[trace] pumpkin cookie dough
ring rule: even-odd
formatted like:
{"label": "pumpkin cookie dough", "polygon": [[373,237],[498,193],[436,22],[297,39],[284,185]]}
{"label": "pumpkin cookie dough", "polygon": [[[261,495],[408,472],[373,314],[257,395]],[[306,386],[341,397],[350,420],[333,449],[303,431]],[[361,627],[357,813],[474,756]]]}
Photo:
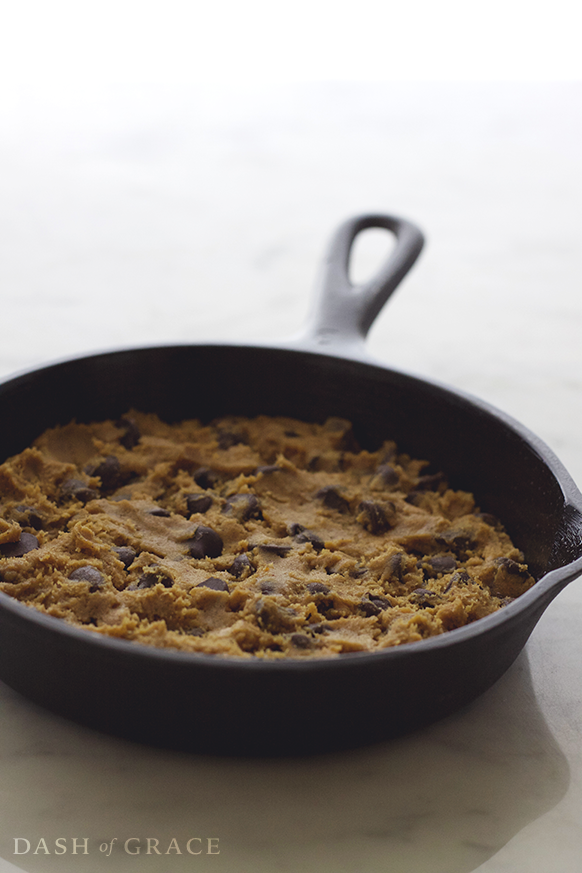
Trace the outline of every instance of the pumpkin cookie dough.
{"label": "pumpkin cookie dough", "polygon": [[132,411],[118,421],[69,425],[48,430],[31,447],[0,465],[0,590],[37,609],[94,633],[185,651],[250,658],[317,657],[381,649],[427,638],[470,623],[502,607],[535,584],[522,558],[497,519],[478,510],[471,494],[449,489],[445,475],[426,473],[427,463],[400,453],[390,440],[373,453],[358,448],[348,421],[331,417],[322,426],[285,418],[225,418],[204,426],[195,420],[169,425],[154,415]]}

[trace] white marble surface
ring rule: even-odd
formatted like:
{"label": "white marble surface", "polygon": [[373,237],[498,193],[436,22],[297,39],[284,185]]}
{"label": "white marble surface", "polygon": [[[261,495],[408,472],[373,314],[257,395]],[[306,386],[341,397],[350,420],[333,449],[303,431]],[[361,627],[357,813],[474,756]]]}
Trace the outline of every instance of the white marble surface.
{"label": "white marble surface", "polygon": [[[379,359],[469,390],[508,411],[548,442],[578,482],[582,484],[582,167],[582,85],[358,85],[338,84],[241,90],[143,87],[89,91],[81,98],[23,92],[4,100],[0,117],[0,375],[66,355],[115,346],[220,338],[249,341],[293,334],[304,320],[320,254],[332,229],[344,217],[366,211],[392,211],[417,221],[429,236],[425,254],[372,330],[368,348]],[[578,873],[582,867],[582,582],[576,581],[552,603],[513,669],[472,707],[425,731],[389,744],[314,760],[252,762],[165,753],[95,734],[42,711],[0,684],[0,871],[159,871],[196,869],[221,873],[332,873]],[[217,838],[220,854],[187,855],[186,842],[190,837]],[[164,853],[174,837],[183,854],[145,855],[146,838],[155,838]],[[90,855],[72,855],[72,838],[89,838]],[[135,836],[143,842],[140,856],[124,853],[123,842]],[[30,853],[14,855],[16,837],[31,841]],[[372,243],[361,251],[361,270],[373,264]],[[67,854],[54,854],[57,837],[67,838]],[[52,854],[32,853],[42,836]],[[110,857],[97,847],[116,838]]]}

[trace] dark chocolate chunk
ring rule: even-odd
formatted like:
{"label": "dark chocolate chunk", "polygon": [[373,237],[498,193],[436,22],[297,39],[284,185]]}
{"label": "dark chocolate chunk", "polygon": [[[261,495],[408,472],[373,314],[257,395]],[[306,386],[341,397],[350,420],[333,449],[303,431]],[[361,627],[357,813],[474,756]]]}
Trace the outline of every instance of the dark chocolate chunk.
{"label": "dark chocolate chunk", "polygon": [[126,569],[132,564],[137,554],[135,550],[130,547],[123,546],[113,548],[112,550],[120,561],[121,561]]}
{"label": "dark chocolate chunk", "polygon": [[0,556],[12,558],[15,557],[21,557],[39,547],[39,541],[34,535],[24,532],[22,532],[18,541],[0,544]]}
{"label": "dark chocolate chunk", "polygon": [[438,556],[433,556],[429,559],[429,563],[434,571],[437,573],[448,573],[453,571],[457,568],[457,563],[454,557],[449,555],[445,555],[441,556],[437,555]]}
{"label": "dark chocolate chunk", "polygon": [[104,584],[106,580],[103,574],[96,568],[90,565],[86,565],[76,569],[68,576],[69,580],[76,581],[81,581],[88,582],[92,590],[96,590]]}
{"label": "dark chocolate chunk", "polygon": [[404,553],[393,553],[387,560],[385,566],[384,571],[388,576],[388,578],[394,579],[399,582],[402,582],[405,571]]}
{"label": "dark chocolate chunk", "polygon": [[307,635],[302,633],[297,632],[290,635],[290,641],[295,647],[303,649],[311,648],[313,644],[312,638]]}
{"label": "dark chocolate chunk", "polygon": [[477,518],[481,520],[486,524],[496,529],[502,529],[502,525],[498,518],[494,515],[486,512],[482,512],[477,514]]}
{"label": "dark chocolate chunk", "polygon": [[206,467],[199,467],[193,474],[193,478],[197,485],[203,489],[207,490],[214,487],[219,479],[217,473],[210,468]]}
{"label": "dark chocolate chunk", "polygon": [[240,444],[245,442],[246,437],[244,433],[225,430],[219,430],[218,435],[218,449],[225,450],[235,445]]}
{"label": "dark chocolate chunk", "polygon": [[441,532],[434,538],[439,546],[446,546],[456,552],[457,554],[465,552],[474,545],[467,534],[452,530]]}
{"label": "dark chocolate chunk", "polygon": [[325,633],[331,629],[331,625],[325,622],[321,622],[314,624],[310,625],[310,630],[314,633]]}
{"label": "dark chocolate chunk", "polygon": [[132,418],[124,417],[116,422],[116,426],[125,430],[124,434],[120,437],[119,442],[127,449],[132,449],[137,445],[141,437],[141,434],[135,421]]}
{"label": "dark chocolate chunk", "polygon": [[255,495],[251,493],[245,493],[241,494],[234,494],[228,498],[222,510],[223,513],[233,516],[238,521],[242,523],[252,518],[259,519],[263,517],[259,501]]}
{"label": "dark chocolate chunk", "polygon": [[283,544],[271,543],[258,543],[258,548],[262,551],[267,553],[271,553],[283,558],[287,556],[291,549],[291,546]]}
{"label": "dark chocolate chunk", "polygon": [[419,477],[415,486],[415,490],[427,490],[434,491],[438,490],[440,485],[444,483],[445,487],[447,483],[446,476],[441,471],[436,473],[423,475]]}
{"label": "dark chocolate chunk", "polygon": [[519,576],[524,579],[529,579],[530,574],[526,566],[523,566],[511,559],[506,557],[500,557],[495,559],[494,563],[509,574]]}
{"label": "dark chocolate chunk", "polygon": [[367,617],[377,616],[382,612],[382,608],[371,600],[369,598],[363,598],[360,600],[359,607],[360,611]]}
{"label": "dark chocolate chunk", "polygon": [[281,471],[283,468],[275,464],[272,465],[260,466],[256,468],[255,473],[258,474],[260,473],[264,475],[268,475],[277,472]]}
{"label": "dark chocolate chunk", "polygon": [[395,486],[399,481],[399,475],[392,465],[385,463],[378,467],[374,478],[386,487]]}
{"label": "dark chocolate chunk", "polygon": [[295,630],[297,617],[297,613],[291,608],[280,606],[272,600],[260,599],[256,602],[255,611],[259,625],[272,633],[278,633]]}
{"label": "dark chocolate chunk", "polygon": [[246,554],[238,554],[235,558],[228,571],[236,578],[240,578],[243,574],[250,575],[255,572],[255,568]]}
{"label": "dark chocolate chunk", "polygon": [[315,497],[322,500],[324,506],[331,509],[334,509],[342,513],[345,513],[349,512],[349,504],[347,500],[339,494],[336,488],[332,486],[323,486],[315,495]]}
{"label": "dark chocolate chunk", "polygon": [[325,595],[329,594],[331,590],[328,586],[323,583],[319,582],[311,582],[306,585],[307,590],[313,595],[321,594]]}
{"label": "dark chocolate chunk", "polygon": [[305,528],[301,525],[297,523],[290,526],[290,534],[294,537],[296,542],[301,543],[311,543],[314,550],[318,552],[322,550],[325,545],[322,539],[313,531]]}
{"label": "dark chocolate chunk", "polygon": [[97,490],[89,487],[83,481],[76,479],[69,479],[62,483],[60,491],[62,499],[76,499],[83,503],[87,503],[91,500],[99,498],[100,494]]}
{"label": "dark chocolate chunk", "polygon": [[89,475],[101,478],[101,490],[107,492],[113,491],[120,487],[125,481],[125,477],[122,473],[120,463],[117,457],[112,455],[107,457],[98,465],[89,467],[86,471]]}
{"label": "dark chocolate chunk", "polygon": [[391,606],[391,604],[389,600],[381,595],[376,594],[372,594],[368,592],[367,595],[368,599],[373,603],[381,610],[383,610]]}
{"label": "dark chocolate chunk", "polygon": [[41,530],[43,526],[43,521],[42,517],[34,507],[23,505],[17,505],[16,510],[19,516],[17,519],[21,526],[29,526],[36,530]]}
{"label": "dark chocolate chunk", "polygon": [[434,591],[421,587],[419,587],[412,592],[410,596],[410,600],[418,605],[422,608],[430,607],[435,605],[435,600],[437,596]]}
{"label": "dark chocolate chunk", "polygon": [[460,571],[455,573],[451,578],[451,584],[455,583],[456,584],[468,584],[471,580],[470,575],[465,571]]}
{"label": "dark chocolate chunk", "polygon": [[139,589],[147,589],[153,587],[160,582],[166,588],[172,587],[173,583],[172,577],[160,567],[156,565],[152,565],[146,568],[144,573],[140,577],[136,586]]}
{"label": "dark chocolate chunk", "polygon": [[157,507],[148,511],[148,514],[155,517],[162,517],[166,518],[171,516],[171,512],[161,507]]}
{"label": "dark chocolate chunk", "polygon": [[201,513],[206,513],[213,503],[213,499],[210,495],[192,494],[187,494],[186,499],[187,509],[190,514]]}
{"label": "dark chocolate chunk", "polygon": [[220,578],[216,577],[210,577],[202,582],[198,583],[196,587],[206,587],[213,590],[219,591],[223,591],[228,592],[229,590],[228,585],[226,581]]}
{"label": "dark chocolate chunk", "polygon": [[267,580],[259,584],[259,588],[262,594],[273,594],[277,593],[278,589],[277,585],[272,581]]}
{"label": "dark chocolate chunk", "polygon": [[223,541],[219,534],[211,528],[200,524],[196,529],[193,538],[187,541],[186,544],[189,548],[189,552],[190,556],[199,559],[205,557],[216,558],[222,554],[223,546]]}
{"label": "dark chocolate chunk", "polygon": [[359,504],[356,519],[365,529],[375,535],[383,533],[390,528],[390,523],[385,510],[381,505],[370,501],[364,501]]}

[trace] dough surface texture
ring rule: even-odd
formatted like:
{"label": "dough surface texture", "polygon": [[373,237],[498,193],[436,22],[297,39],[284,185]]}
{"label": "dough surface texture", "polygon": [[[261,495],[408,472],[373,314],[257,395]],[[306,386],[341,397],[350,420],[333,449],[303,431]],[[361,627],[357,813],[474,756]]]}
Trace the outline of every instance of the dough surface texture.
{"label": "dough surface texture", "polygon": [[68,425],[47,430],[31,447],[0,465],[0,590],[36,609],[94,633],[187,652],[247,658],[332,657],[342,653],[377,650],[420,640],[466,625],[501,608],[535,584],[519,552],[497,519],[480,511],[470,493],[450,490],[444,474],[426,472],[427,463],[402,454],[391,440],[372,452],[358,448],[349,422],[333,417],[320,426],[287,418],[223,418],[205,426],[194,420],[168,425],[154,415],[132,411],[117,421]]}

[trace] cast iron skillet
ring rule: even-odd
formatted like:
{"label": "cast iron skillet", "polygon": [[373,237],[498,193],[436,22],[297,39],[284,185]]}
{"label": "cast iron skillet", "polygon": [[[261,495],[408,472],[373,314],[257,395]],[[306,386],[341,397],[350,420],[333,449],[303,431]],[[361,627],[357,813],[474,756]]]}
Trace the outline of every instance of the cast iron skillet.
{"label": "cast iron skillet", "polygon": [[[473,491],[482,510],[498,515],[523,551],[538,584],[498,613],[436,638],[378,652],[350,654],[331,659],[274,661],[240,660],[155,649],[79,630],[0,594],[0,678],[25,696],[57,713],[97,729],[134,740],[170,748],[233,755],[287,755],[332,751],[394,737],[446,716],[487,690],[512,664],[549,602],[582,571],[582,497],[557,459],[542,442],[504,414],[463,394],[371,362],[363,350],[363,340],[380,308],[418,256],[423,242],[421,233],[406,220],[370,214],[345,222],[332,240],[309,331],[296,342],[270,347],[203,344],[118,351],[56,363],[0,383],[0,459],[21,451],[48,427],[60,423],[117,418],[132,407],[157,413],[168,422],[194,417],[206,420],[229,413],[287,415],[316,422],[335,415],[353,420],[360,445],[374,450],[387,438],[396,439],[401,449],[447,472],[452,486]],[[368,227],[384,227],[396,235],[396,248],[378,277],[355,289],[348,279],[348,264],[354,237]]]}

